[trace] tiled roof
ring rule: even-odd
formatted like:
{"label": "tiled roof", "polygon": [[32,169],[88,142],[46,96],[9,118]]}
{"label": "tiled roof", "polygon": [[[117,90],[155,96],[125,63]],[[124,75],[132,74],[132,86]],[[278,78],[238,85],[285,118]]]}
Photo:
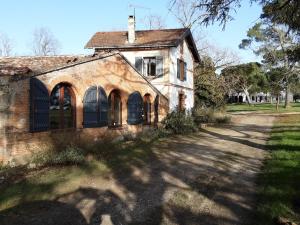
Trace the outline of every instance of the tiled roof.
{"label": "tiled roof", "polygon": [[186,28],[182,28],[178,29],[171,29],[149,30],[145,30],[135,31],[136,39],[134,43],[128,43],[128,31],[106,32],[99,32],[95,33],[85,46],[85,48],[91,48],[105,50],[114,50],[142,48],[150,48],[173,47],[178,46],[181,41],[185,39],[187,42],[196,62],[200,62],[200,57],[198,51],[191,33],[190,29]]}
{"label": "tiled roof", "polygon": [[183,34],[189,29],[184,28],[180,29],[172,29],[150,30],[144,30],[136,31],[136,38],[135,43],[131,44],[127,41],[127,37],[128,31],[106,32],[96,32],[86,45],[85,48],[114,48],[139,47],[143,46],[147,47],[158,46],[175,46],[180,39],[181,41]]}
{"label": "tiled roof", "polygon": [[[5,75],[12,75],[32,72],[36,74],[51,70],[71,63],[78,62],[76,61],[81,60],[85,57],[81,55],[79,56],[27,56],[21,57],[23,56],[17,57],[0,57],[0,74]],[[26,70],[26,68],[28,69],[30,70]]]}

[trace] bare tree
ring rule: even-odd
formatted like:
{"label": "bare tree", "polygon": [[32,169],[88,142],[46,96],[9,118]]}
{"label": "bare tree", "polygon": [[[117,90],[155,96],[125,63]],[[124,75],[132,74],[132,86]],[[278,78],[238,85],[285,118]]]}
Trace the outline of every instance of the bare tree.
{"label": "bare tree", "polygon": [[142,19],[141,23],[142,22],[147,28],[151,30],[152,29],[162,29],[166,27],[166,25],[164,19],[159,15],[154,14],[150,14],[146,16]]}
{"label": "bare tree", "polygon": [[169,10],[176,18],[181,25],[181,26],[192,29],[196,29],[200,24],[199,22],[204,15],[205,17],[205,14],[203,14],[199,13],[199,11],[197,7],[197,0],[171,0]]}
{"label": "bare tree", "polygon": [[216,70],[221,70],[229,66],[235,65],[240,63],[240,58],[238,54],[232,50],[231,50],[227,48],[222,48],[216,45],[204,40],[203,42],[199,43],[198,44],[199,48],[198,49],[200,55],[205,56],[211,58],[211,59]]}
{"label": "bare tree", "polygon": [[57,54],[60,48],[60,44],[58,40],[57,40],[49,29],[42,27],[41,28],[37,28],[33,33],[32,48],[34,55],[46,56],[47,55],[53,55]]}
{"label": "bare tree", "polygon": [[9,39],[7,35],[2,33],[1,35],[0,33],[0,56],[10,56],[12,52],[12,46],[11,39]]}

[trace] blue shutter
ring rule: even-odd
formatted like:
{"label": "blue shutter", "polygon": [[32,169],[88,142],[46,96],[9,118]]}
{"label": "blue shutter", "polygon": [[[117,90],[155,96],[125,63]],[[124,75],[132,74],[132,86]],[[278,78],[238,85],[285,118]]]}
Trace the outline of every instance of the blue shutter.
{"label": "blue shutter", "polygon": [[133,125],[139,124],[143,122],[143,101],[142,97],[139,92],[133,92],[128,98],[128,116],[127,120],[128,124]]}
{"label": "blue shutter", "polygon": [[136,57],[135,60],[135,68],[136,68],[138,72],[142,74],[143,62],[143,58],[141,57]]}
{"label": "blue shutter", "polygon": [[180,79],[180,59],[177,59],[177,78]]}
{"label": "blue shutter", "polygon": [[184,62],[184,79],[182,80],[186,81],[187,79],[187,64],[188,63]]}
{"label": "blue shutter", "polygon": [[49,129],[49,94],[47,89],[43,83],[39,80],[35,78],[31,78],[30,81],[30,131],[34,132],[35,131],[44,131]]}
{"label": "blue shutter", "polygon": [[108,124],[108,101],[107,96],[104,89],[100,86],[98,88],[98,93],[99,111],[100,115],[99,120],[99,126],[107,126]]}
{"label": "blue shutter", "polygon": [[156,76],[163,76],[163,58],[162,56],[158,56],[157,58],[156,56]]}
{"label": "blue shutter", "polygon": [[91,87],[86,91],[83,102],[83,118],[84,116],[83,122],[84,120],[83,125],[85,127],[97,127],[98,123],[98,112],[97,93],[97,88],[98,87],[95,86]]}

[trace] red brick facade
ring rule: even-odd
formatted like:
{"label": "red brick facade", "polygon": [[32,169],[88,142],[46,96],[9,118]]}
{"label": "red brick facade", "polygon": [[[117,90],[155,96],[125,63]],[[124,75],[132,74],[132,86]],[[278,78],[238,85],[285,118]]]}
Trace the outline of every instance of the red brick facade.
{"label": "red brick facade", "polygon": [[[7,85],[9,91],[6,93],[2,90],[5,85],[0,86],[0,98],[6,99],[8,107],[6,110],[3,104],[0,108],[1,119],[0,130],[1,134],[0,141],[0,161],[14,160],[20,163],[25,162],[32,152],[51,146],[55,146],[62,144],[70,143],[74,141],[88,142],[100,140],[104,137],[115,137],[127,133],[136,133],[143,130],[143,125],[127,125],[127,99],[130,94],[137,91],[143,96],[151,96],[152,101],[159,95],[159,121],[165,116],[168,111],[168,100],[163,96],[151,85],[119,54],[115,54],[105,58],[95,59],[74,65],[55,70],[36,76],[45,86],[50,94],[54,87],[60,83],[68,83],[75,95],[76,103],[76,109],[75,128],[60,130],[52,130],[40,132],[30,132],[30,83],[28,77],[19,77],[20,79],[9,77],[10,81]],[[86,90],[90,87],[95,85],[100,86],[105,90],[107,96],[115,89],[120,92],[122,105],[122,127],[112,129],[107,127],[97,128],[83,128],[83,100]],[[154,104],[151,104],[151,114],[151,119],[154,123]],[[4,81],[4,76],[0,78]]]}

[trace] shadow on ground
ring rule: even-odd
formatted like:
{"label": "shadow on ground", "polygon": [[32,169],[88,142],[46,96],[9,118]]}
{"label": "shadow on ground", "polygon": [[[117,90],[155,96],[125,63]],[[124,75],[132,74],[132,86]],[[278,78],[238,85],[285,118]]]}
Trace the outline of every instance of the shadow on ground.
{"label": "shadow on ground", "polygon": [[[111,172],[108,176],[104,177],[101,173],[95,173],[87,178],[83,179],[79,186],[73,191],[57,195],[56,188],[57,182],[51,186],[52,181],[48,183],[49,187],[43,191],[37,183],[30,195],[38,192],[43,193],[46,200],[33,201],[28,197],[28,193],[23,191],[21,187],[10,194],[8,198],[14,198],[22,196],[24,200],[15,207],[0,212],[0,225],[7,225],[28,224],[63,225],[67,224],[78,225],[111,224],[115,225],[128,224],[143,224],[147,225],[164,224],[203,224],[207,225],[230,224],[253,224],[253,209],[256,195],[255,180],[265,155],[265,143],[271,122],[262,125],[240,124],[219,128],[209,128],[199,133],[187,136],[178,136],[158,141],[139,143],[141,147],[135,148],[147,157],[139,157],[139,154],[135,155],[116,153],[115,158],[102,159]],[[48,196],[47,193],[56,193],[52,195]],[[0,205],[2,199],[0,194]]]}

